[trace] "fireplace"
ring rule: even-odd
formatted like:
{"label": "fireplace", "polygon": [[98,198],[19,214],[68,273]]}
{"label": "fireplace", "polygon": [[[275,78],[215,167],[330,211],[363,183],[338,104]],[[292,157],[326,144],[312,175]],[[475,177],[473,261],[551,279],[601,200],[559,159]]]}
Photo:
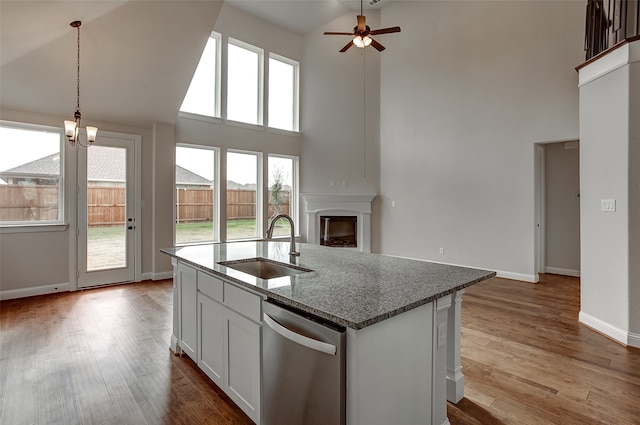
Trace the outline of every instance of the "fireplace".
{"label": "fireplace", "polygon": [[357,248],[357,216],[330,216],[320,215],[320,245],[335,247]]}
{"label": "fireplace", "polygon": [[372,194],[326,194],[308,193],[302,195],[306,203],[307,229],[306,239],[308,243],[324,245],[367,252],[371,252],[371,204],[376,195]]}

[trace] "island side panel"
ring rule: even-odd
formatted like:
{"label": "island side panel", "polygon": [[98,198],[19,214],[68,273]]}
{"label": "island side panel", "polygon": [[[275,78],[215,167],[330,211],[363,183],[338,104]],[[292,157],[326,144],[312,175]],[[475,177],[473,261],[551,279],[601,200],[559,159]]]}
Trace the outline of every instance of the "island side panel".
{"label": "island side panel", "polygon": [[[439,318],[445,322],[445,347],[440,348],[445,352],[438,354],[434,343],[437,339],[436,307],[431,302],[360,330],[347,329],[347,425],[400,425],[433,424],[433,418],[445,418],[436,425],[447,424],[444,380],[446,365],[446,313]],[[435,375],[442,376],[442,383],[433,382],[435,369],[439,372]],[[442,400],[442,406],[433,406],[434,400]],[[443,395],[434,394],[434,388]],[[435,364],[439,357],[442,364]]]}
{"label": "island side panel", "polygon": [[172,256],[171,261],[173,272],[173,283],[172,281],[173,289],[173,327],[170,344],[170,349],[173,353],[177,355],[181,355],[182,351],[179,346],[179,329],[180,325],[179,320],[179,313],[180,315],[179,307],[180,303],[179,302],[178,279],[179,277],[177,268],[178,262],[176,258]]}
{"label": "island side panel", "polygon": [[433,338],[432,342],[433,350],[433,364],[432,381],[432,413],[431,424],[436,425],[450,425],[447,415],[447,363],[448,341],[449,314],[450,309],[452,302],[452,296],[448,295],[435,301],[435,309],[433,319]]}
{"label": "island side panel", "polygon": [[462,372],[461,357],[461,307],[462,297],[464,289],[456,292],[453,299],[452,305],[448,312],[447,361],[447,400],[455,404],[459,402],[464,396],[464,376]]}

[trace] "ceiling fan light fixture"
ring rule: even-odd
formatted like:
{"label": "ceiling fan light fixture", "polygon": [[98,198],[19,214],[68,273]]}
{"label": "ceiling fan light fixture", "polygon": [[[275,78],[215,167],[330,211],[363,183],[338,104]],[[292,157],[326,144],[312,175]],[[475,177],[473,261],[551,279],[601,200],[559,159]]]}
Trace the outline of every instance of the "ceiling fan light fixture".
{"label": "ceiling fan light fixture", "polygon": [[370,37],[366,36],[363,37],[359,35],[355,37],[354,36],[353,42],[355,46],[359,48],[363,48],[368,46],[371,44],[372,40]]}

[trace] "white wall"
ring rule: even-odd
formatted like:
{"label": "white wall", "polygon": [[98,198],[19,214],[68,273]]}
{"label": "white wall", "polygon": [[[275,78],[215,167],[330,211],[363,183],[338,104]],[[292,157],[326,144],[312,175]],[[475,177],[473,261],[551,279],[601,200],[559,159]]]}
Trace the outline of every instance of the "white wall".
{"label": "white wall", "polygon": [[[630,119],[629,126],[629,224],[629,269],[629,295],[628,299],[630,316],[629,317],[629,330],[633,338],[634,346],[640,347],[640,119]],[[640,61],[637,60],[629,66],[630,82],[633,82],[630,88],[629,105],[629,117],[640,117]],[[640,54],[640,48],[636,47],[636,54]]]}
{"label": "white wall", "polygon": [[[639,225],[640,190],[638,175],[640,132],[636,118],[639,114],[640,80],[638,72],[640,60],[640,42],[636,42],[615,51],[581,70],[580,102],[581,174],[581,253],[581,309],[579,317],[581,321],[626,344],[640,346],[640,323],[638,312],[640,304]],[[616,203],[616,212],[601,211],[602,199],[613,199]]]}
{"label": "white wall", "polygon": [[577,143],[550,143],[544,145],[545,159],[544,163],[545,185],[545,272],[575,276],[579,276],[580,270],[580,199],[578,195],[580,190],[579,157],[579,151]]}
{"label": "white wall", "polygon": [[381,56],[381,246],[384,253],[497,270],[500,275],[526,280],[536,280],[534,254],[534,142],[578,139],[578,98],[576,66],[583,62],[584,4],[575,1],[467,2],[412,2],[396,1],[382,9],[382,26],[401,24],[402,33],[385,39],[388,49]]}
{"label": "white wall", "polygon": [[[68,227],[54,231],[26,233],[22,232],[8,233],[4,229],[0,235],[0,298],[11,298],[67,290],[72,286],[73,280],[70,276],[70,262],[75,252],[70,233],[70,218],[76,216],[72,210],[77,207],[71,204],[69,195],[65,196],[65,221]],[[142,200],[153,199],[150,168],[151,164],[147,159],[151,157],[151,129],[121,125],[93,120],[100,130],[142,135]],[[148,203],[142,210],[142,218],[138,221],[142,238],[142,250],[141,267],[143,274],[152,272],[152,240],[153,228],[151,224],[151,207]],[[60,127],[67,117],[54,116],[2,109],[2,120]],[[65,191],[69,194],[72,189],[76,171],[75,154],[70,146],[65,142]]]}
{"label": "white wall", "polygon": [[[324,36],[323,31],[350,31],[356,24],[356,13],[349,13],[305,35],[304,45],[301,111],[303,128],[301,162],[301,193],[379,193],[379,183],[380,57],[387,52],[379,53],[372,48],[360,49],[353,47],[343,53],[338,52],[351,39],[346,36]],[[378,28],[379,14],[371,10],[367,15],[367,24],[372,28]],[[374,228],[372,239],[373,251],[378,251],[378,231]],[[387,40],[398,35],[392,34],[375,38],[384,45],[388,45]],[[307,225],[303,213],[302,229]],[[377,215],[374,207],[374,227]]]}

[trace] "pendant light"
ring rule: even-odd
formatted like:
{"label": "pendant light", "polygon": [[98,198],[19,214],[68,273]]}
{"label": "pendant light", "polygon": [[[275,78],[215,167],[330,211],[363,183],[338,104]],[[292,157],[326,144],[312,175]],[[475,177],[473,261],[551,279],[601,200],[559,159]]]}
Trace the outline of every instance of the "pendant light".
{"label": "pendant light", "polygon": [[95,142],[98,129],[96,127],[86,126],[86,133],[88,142],[87,146],[81,144],[79,140],[79,134],[81,118],[80,107],[80,31],[81,21],[72,21],[69,26],[77,29],[77,103],[76,110],[74,114],[74,120],[64,120],[65,128],[65,134],[68,138],[70,144],[74,147],[76,143],[84,147],[90,146],[94,142]]}

